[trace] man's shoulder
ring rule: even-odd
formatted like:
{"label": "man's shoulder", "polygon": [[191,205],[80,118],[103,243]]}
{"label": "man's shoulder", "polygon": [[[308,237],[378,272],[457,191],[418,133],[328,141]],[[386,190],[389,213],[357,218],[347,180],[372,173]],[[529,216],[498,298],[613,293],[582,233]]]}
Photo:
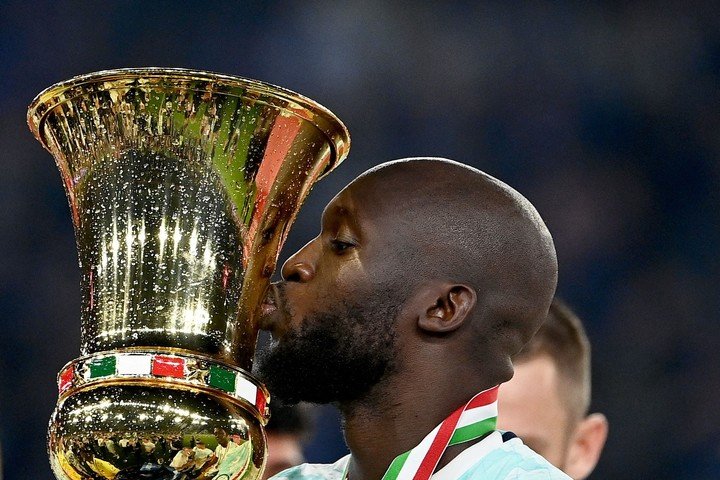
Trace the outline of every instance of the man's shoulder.
{"label": "man's shoulder", "polygon": [[336,462],[332,464],[304,464],[284,470],[271,478],[271,480],[342,480],[349,457],[349,455],[340,459]]}
{"label": "man's shoulder", "polygon": [[488,479],[499,480],[513,479],[532,480],[567,480],[571,479],[566,474],[551,464],[541,456],[529,448],[519,439],[519,438],[515,437],[503,442],[501,446],[491,451],[466,471],[458,480]]}
{"label": "man's shoulder", "polygon": [[[432,477],[439,479],[466,480],[569,480],[569,477],[531,449],[524,445],[520,439],[511,435],[501,435],[498,431],[494,436],[498,442],[488,448],[488,452],[479,453],[484,448],[479,443],[475,449],[467,449],[463,459],[459,459],[457,467],[439,472]],[[271,480],[342,480],[350,455],[342,458],[333,464],[305,464],[288,469],[274,476]],[[479,460],[472,460],[479,457]]]}

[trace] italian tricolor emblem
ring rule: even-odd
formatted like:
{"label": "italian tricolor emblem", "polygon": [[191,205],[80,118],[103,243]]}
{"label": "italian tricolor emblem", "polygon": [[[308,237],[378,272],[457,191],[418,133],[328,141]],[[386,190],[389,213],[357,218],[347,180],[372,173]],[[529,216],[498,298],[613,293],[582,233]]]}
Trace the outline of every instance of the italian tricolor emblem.
{"label": "italian tricolor emblem", "polygon": [[466,404],[455,411],[431,432],[413,449],[395,458],[385,474],[382,480],[428,480],[433,473],[446,448],[450,446],[481,438],[494,430],[497,422],[497,407],[498,385],[476,395]]}

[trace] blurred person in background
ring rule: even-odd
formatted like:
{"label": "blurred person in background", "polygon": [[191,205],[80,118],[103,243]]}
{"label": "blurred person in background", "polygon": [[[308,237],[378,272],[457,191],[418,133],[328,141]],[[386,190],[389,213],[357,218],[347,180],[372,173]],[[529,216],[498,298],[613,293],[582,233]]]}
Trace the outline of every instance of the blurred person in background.
{"label": "blurred person in background", "polygon": [[512,379],[500,387],[498,428],[511,431],[518,435],[525,444],[576,480],[581,480],[589,476],[597,464],[608,434],[608,421],[602,413],[588,414],[591,395],[591,348],[581,321],[564,303],[556,298],[551,305],[547,319],[532,339],[513,360],[515,373]]}
{"label": "blurred person in background", "polygon": [[268,454],[266,458],[267,462],[263,476],[264,480],[286,469],[303,463],[305,460],[302,448],[304,440],[309,436],[311,429],[310,419],[307,409],[300,405],[289,406],[285,405],[276,405],[272,408],[270,421],[266,427]]}

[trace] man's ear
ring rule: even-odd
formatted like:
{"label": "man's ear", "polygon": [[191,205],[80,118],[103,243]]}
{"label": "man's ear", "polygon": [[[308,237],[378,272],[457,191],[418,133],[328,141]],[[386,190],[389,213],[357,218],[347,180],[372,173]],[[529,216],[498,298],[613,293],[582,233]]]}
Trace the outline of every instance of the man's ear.
{"label": "man's ear", "polygon": [[429,292],[428,298],[429,302],[420,313],[418,320],[418,328],[431,333],[445,333],[453,331],[462,325],[477,302],[477,295],[474,289],[466,285],[456,285],[444,285],[436,290]]}
{"label": "man's ear", "polygon": [[608,422],[605,416],[600,413],[595,413],[590,415],[580,422],[573,435],[569,448],[564,470],[570,476],[574,479],[583,479],[589,476],[597,464],[608,434]]}

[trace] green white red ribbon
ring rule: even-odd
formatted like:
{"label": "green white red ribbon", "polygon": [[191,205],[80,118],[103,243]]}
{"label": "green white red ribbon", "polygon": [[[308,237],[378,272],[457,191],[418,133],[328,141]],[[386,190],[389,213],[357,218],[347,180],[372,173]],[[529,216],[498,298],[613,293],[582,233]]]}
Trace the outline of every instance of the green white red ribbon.
{"label": "green white red ribbon", "polygon": [[433,473],[440,459],[448,446],[454,445],[481,438],[494,430],[497,422],[497,407],[498,385],[475,395],[467,404],[455,411],[431,432],[413,449],[395,458],[384,475],[382,480],[428,480]]}
{"label": "green white red ribbon", "polygon": [[208,358],[178,353],[161,353],[136,350],[129,352],[102,352],[77,359],[69,363],[58,375],[58,386],[61,397],[70,393],[74,389],[93,383],[108,381],[143,379],[155,382],[169,382],[175,385],[185,384],[196,387],[217,390],[234,397],[244,400],[257,409],[261,416],[267,418],[269,412],[267,408],[269,397],[265,390],[256,380],[240,369]]}

